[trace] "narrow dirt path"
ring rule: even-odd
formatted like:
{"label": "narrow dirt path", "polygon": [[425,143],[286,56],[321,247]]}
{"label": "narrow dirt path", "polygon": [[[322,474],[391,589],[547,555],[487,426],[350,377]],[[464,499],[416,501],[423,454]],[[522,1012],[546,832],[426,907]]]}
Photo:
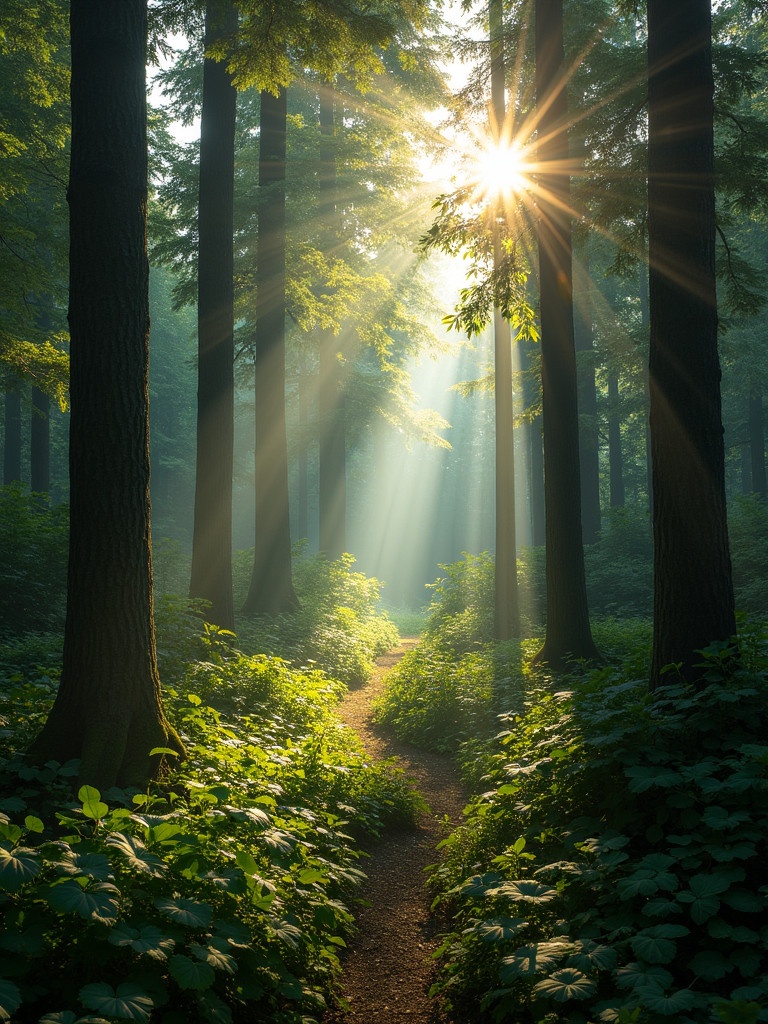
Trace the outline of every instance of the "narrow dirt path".
{"label": "narrow dirt path", "polygon": [[466,797],[456,770],[449,758],[405,744],[372,723],[371,699],[382,690],[385,675],[419,639],[405,637],[400,646],[378,660],[370,683],[346,695],[339,710],[343,721],[358,733],[368,754],[377,760],[395,756],[406,772],[414,778],[431,811],[422,815],[416,830],[386,835],[371,851],[371,857],[362,866],[368,877],[361,896],[366,903],[357,913],[358,932],[344,959],[342,987],[350,1008],[347,1012],[333,1011],[324,1017],[325,1024],[461,1024],[441,1014],[427,992],[435,971],[431,955],[438,944],[434,923],[430,918],[425,868],[439,857],[434,848],[446,832],[445,817],[454,825],[459,824]]}

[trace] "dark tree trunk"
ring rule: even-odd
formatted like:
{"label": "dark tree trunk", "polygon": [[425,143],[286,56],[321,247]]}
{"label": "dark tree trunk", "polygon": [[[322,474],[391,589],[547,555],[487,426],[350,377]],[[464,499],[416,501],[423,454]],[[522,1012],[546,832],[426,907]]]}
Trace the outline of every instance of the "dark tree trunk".
{"label": "dark tree trunk", "polygon": [[13,387],[5,393],[4,410],[4,424],[3,481],[5,485],[21,481],[22,471],[22,450],[21,393],[19,387]]}
{"label": "dark tree trunk", "polygon": [[748,418],[750,461],[751,491],[762,497],[766,497],[765,437],[763,399],[760,393],[752,393],[749,399]]}
{"label": "dark tree trunk", "polygon": [[31,490],[38,494],[48,494],[50,490],[50,400],[47,394],[33,386],[32,391],[32,412],[30,428],[30,458],[31,474],[30,478]]}
{"label": "dark tree trunk", "polygon": [[55,704],[29,755],[35,761],[80,759],[80,780],[103,789],[113,785],[143,785],[160,759],[149,757],[152,747],[182,746],[162,713],[153,624],[149,488],[148,352],[149,318],[146,243],[147,185],[146,101],[146,0],[71,0],[72,104],[71,168],[68,195],[70,210],[70,308],[71,356],[70,499],[71,515],[67,606],[62,677]]}
{"label": "dark tree trunk", "polygon": [[[233,252],[234,155],[236,118],[236,91],[224,62],[204,59],[200,154],[198,227],[198,394],[196,475],[190,596],[211,602],[206,615],[214,624],[230,630],[234,628],[232,581],[232,499],[234,392],[233,371],[233,327],[234,323]],[[237,12],[231,0],[208,0],[205,16],[205,48],[237,32]]]}
{"label": "dark tree trunk", "polygon": [[[519,635],[520,625],[516,553],[514,435],[511,333],[510,326],[497,307],[494,312],[495,475],[495,639],[503,641]],[[506,115],[505,102],[505,66],[502,0],[489,0],[490,67],[491,71],[491,132],[496,144],[503,143]],[[501,254],[498,224],[503,208],[499,198],[499,209],[494,209],[494,269],[500,264]]]}
{"label": "dark tree trunk", "polygon": [[623,457],[621,439],[619,404],[619,388],[618,375],[612,369],[608,374],[608,434],[610,507],[615,508],[625,506],[625,490],[623,472]]}
{"label": "dark tree trunk", "polygon": [[546,575],[547,609],[546,640],[534,660],[557,670],[567,668],[572,659],[599,659],[591,634],[587,603],[581,523],[577,390],[573,319],[572,253],[569,174],[563,170],[568,160],[568,118],[563,41],[563,0],[535,0],[536,91],[539,177],[542,191],[539,201],[539,254],[546,525]]}
{"label": "dark tree trunk", "polygon": [[[340,358],[340,337],[331,331],[321,331],[319,350],[319,383],[318,406],[319,429],[318,486],[319,518],[319,548],[330,559],[339,558],[346,548],[346,418],[343,364]],[[333,88],[329,85],[320,88],[320,133],[319,213],[321,229],[325,235],[328,250],[332,251],[338,239],[336,204],[337,183]]]}
{"label": "dark tree trunk", "polygon": [[[644,419],[645,437],[646,483],[648,498],[648,511],[652,514],[653,504],[653,479],[650,428],[650,380],[647,359],[643,359],[644,403],[645,415]],[[647,266],[641,262],[639,269],[639,288],[643,344],[647,345],[649,336],[650,326],[649,300],[648,289],[649,285]]]}
{"label": "dark tree trunk", "polygon": [[575,307],[575,347],[577,355],[577,382],[578,390],[580,478],[582,502],[582,539],[584,544],[593,544],[599,539],[601,527],[598,428],[597,396],[594,357],[591,288],[588,258],[585,250],[582,255],[581,265],[576,290],[578,301]]}
{"label": "dark tree trunk", "polygon": [[257,243],[258,289],[256,320],[255,393],[256,436],[255,440],[256,534],[253,572],[244,608],[246,614],[278,614],[295,610],[297,603],[292,581],[285,395],[285,313],[286,309],[285,196],[287,101],[286,89],[281,88],[277,97],[266,91],[261,93],[259,176],[260,198]]}
{"label": "dark tree trunk", "polygon": [[654,489],[654,636],[650,689],[663,684],[663,666],[678,662],[684,677],[697,680],[697,650],[735,634],[734,600],[727,530],[715,278],[715,214],[713,168],[713,85],[711,51],[711,12],[709,0],[648,0],[649,120],[649,206],[651,435]]}

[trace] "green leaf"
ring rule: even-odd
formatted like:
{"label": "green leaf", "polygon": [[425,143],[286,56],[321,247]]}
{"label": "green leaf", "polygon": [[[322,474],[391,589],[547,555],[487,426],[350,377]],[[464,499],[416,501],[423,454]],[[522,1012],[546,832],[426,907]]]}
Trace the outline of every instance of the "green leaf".
{"label": "green leaf", "polygon": [[0,1021],[11,1021],[11,1015],[20,1007],[22,1001],[21,992],[13,982],[0,978]]}
{"label": "green leaf", "polygon": [[41,867],[38,850],[28,848],[22,848],[10,849],[4,843],[0,847],[0,888],[10,892],[16,892],[27,882],[33,879],[40,873]]}
{"label": "green leaf", "polygon": [[674,786],[683,781],[682,776],[676,771],[662,765],[655,765],[651,766],[632,766],[625,769],[625,775],[629,780],[629,792],[640,793],[645,792],[654,787],[668,788]]}
{"label": "green leaf", "polygon": [[573,944],[563,940],[553,940],[545,942],[535,943],[517,949],[512,956],[502,958],[499,974],[503,983],[507,984],[519,977],[527,977],[548,971],[558,964],[567,955],[575,951]]}
{"label": "green leaf", "polygon": [[89,786],[82,786],[78,792],[78,798],[82,804],[83,815],[93,820],[99,820],[107,814],[109,810],[108,805],[101,801],[101,795],[99,790]]}
{"label": "green leaf", "polygon": [[274,919],[270,921],[271,931],[278,939],[297,949],[303,934],[300,928],[284,920],[276,921]]}
{"label": "green leaf", "polygon": [[616,966],[617,958],[617,953],[615,949],[609,946],[596,944],[590,941],[581,941],[581,949],[568,956],[566,963],[566,967],[574,967],[579,970],[586,972],[590,970],[609,970]]}
{"label": "green leaf", "polygon": [[474,875],[467,879],[458,887],[458,891],[467,896],[483,896],[491,889],[495,888],[499,883],[503,881],[503,876],[497,872],[489,872],[482,875]]}
{"label": "green leaf", "polygon": [[134,984],[127,982],[119,985],[115,991],[108,983],[93,983],[80,988],[79,997],[83,1005],[106,1016],[141,1022],[147,1021],[154,1006],[153,1001],[147,993]]}
{"label": "green leaf", "polygon": [[46,1013],[39,1019],[38,1024],[76,1024],[83,1018],[78,1018],[77,1014],[69,1010]]}
{"label": "green leaf", "polygon": [[133,928],[121,921],[111,929],[108,936],[109,942],[116,946],[128,946],[139,954],[144,954],[157,961],[165,961],[172,952],[175,946],[174,940],[154,925],[144,925],[139,928]]}
{"label": "green leaf", "polygon": [[676,951],[676,946],[672,939],[689,934],[689,930],[683,926],[664,924],[643,930],[630,939],[631,946],[636,955],[647,962],[663,964],[671,962],[674,958]]}
{"label": "green leaf", "polygon": [[197,999],[201,1009],[201,1019],[206,1021],[209,1024],[232,1024],[232,1014],[227,1004],[222,1001],[211,989],[198,993]]}
{"label": "green leaf", "polygon": [[68,879],[62,882],[51,885],[48,890],[46,896],[48,903],[55,910],[62,913],[74,913],[84,919],[110,925],[117,920],[119,909],[117,898],[120,894],[116,886],[105,882],[95,883],[84,889],[75,879]]}
{"label": "green leaf", "polygon": [[692,1008],[696,1005],[697,997],[695,993],[687,989],[680,990],[669,995],[660,992],[654,988],[640,989],[638,993],[645,1007],[658,1013],[669,1015],[673,1015]]}
{"label": "green leaf", "polygon": [[178,924],[194,929],[207,928],[212,918],[213,908],[208,904],[200,903],[187,899],[179,898],[174,900],[168,899],[157,899],[154,904],[162,914]]}
{"label": "green leaf", "polygon": [[105,841],[107,845],[119,851],[126,858],[129,869],[155,877],[161,877],[167,872],[167,865],[158,855],[149,852],[144,844],[139,838],[119,832],[115,832],[108,835]]}
{"label": "green leaf", "polygon": [[515,937],[528,923],[526,919],[503,917],[484,921],[477,925],[474,930],[483,942],[492,943],[503,941]]}
{"label": "green leaf", "polygon": [[743,889],[735,889],[727,892],[723,894],[723,902],[735,910],[745,913],[756,913],[761,911],[764,906],[764,900],[758,893]]}
{"label": "green leaf", "polygon": [[214,969],[208,964],[198,960],[194,960],[182,954],[176,954],[169,961],[169,971],[181,988],[186,989],[202,990],[211,986],[215,979]]}
{"label": "green leaf", "polygon": [[25,816],[25,826],[28,831],[36,833],[43,833],[44,829],[44,825],[41,819],[32,815]]}
{"label": "green leaf", "polygon": [[676,899],[682,903],[688,904],[692,918],[697,923],[702,923],[717,913],[720,907],[720,901],[719,896],[730,887],[732,879],[725,875],[711,874],[699,874],[691,877],[689,881],[689,889],[678,894]]}
{"label": "green leaf", "polygon": [[177,758],[179,757],[179,751],[166,747],[156,747],[151,749],[149,755],[150,757],[162,755],[165,756],[169,756]]}
{"label": "green leaf", "polygon": [[716,950],[703,950],[695,955],[690,965],[693,972],[698,976],[710,980],[719,980],[734,967],[727,958]]}
{"label": "green leaf", "polygon": [[489,895],[507,897],[517,901],[523,901],[535,904],[544,904],[558,897],[557,891],[533,880],[515,880],[506,882],[489,891]]}
{"label": "green leaf", "polygon": [[657,964],[642,963],[632,962],[618,969],[616,973],[617,984],[621,987],[626,988],[630,987],[637,990],[645,986],[649,986],[660,989],[668,987],[673,981],[673,976],[669,971]]}
{"label": "green leaf", "polygon": [[69,850],[65,852],[56,865],[56,869],[58,873],[74,876],[83,876],[102,881],[113,879],[113,872],[109,860],[104,854],[92,853],[81,853]]}
{"label": "green leaf", "polygon": [[593,994],[596,988],[595,982],[579,971],[573,968],[564,968],[555,972],[535,985],[533,990],[534,994],[559,1002],[574,1000],[586,999]]}
{"label": "green leaf", "polygon": [[221,970],[231,975],[235,974],[238,968],[237,962],[233,956],[229,953],[219,949],[212,945],[204,946],[195,943],[190,946],[190,950],[195,958],[207,964],[215,970]]}

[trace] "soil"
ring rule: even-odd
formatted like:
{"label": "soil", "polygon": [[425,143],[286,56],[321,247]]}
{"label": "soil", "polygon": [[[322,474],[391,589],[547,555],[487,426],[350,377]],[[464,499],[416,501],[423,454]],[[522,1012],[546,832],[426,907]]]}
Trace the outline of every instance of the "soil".
{"label": "soil", "polygon": [[386,674],[419,639],[406,637],[399,646],[377,661],[374,673],[366,685],[347,694],[339,709],[343,721],[357,732],[367,753],[375,760],[395,757],[404,770],[414,779],[430,810],[421,815],[414,830],[388,833],[370,849],[370,858],[361,865],[368,877],[361,894],[363,902],[356,914],[357,930],[344,957],[341,984],[349,1009],[330,1011],[324,1018],[324,1024],[462,1024],[444,1011],[428,993],[436,972],[432,954],[439,944],[439,926],[430,913],[425,868],[440,858],[435,846],[449,829],[460,823],[466,798],[455,766],[448,757],[420,749],[403,742],[372,722],[371,701],[382,690]]}

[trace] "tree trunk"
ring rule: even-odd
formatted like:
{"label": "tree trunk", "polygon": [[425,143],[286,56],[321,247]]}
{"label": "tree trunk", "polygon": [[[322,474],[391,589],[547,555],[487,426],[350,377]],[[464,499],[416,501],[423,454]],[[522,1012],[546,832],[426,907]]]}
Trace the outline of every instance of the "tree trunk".
{"label": "tree trunk", "polygon": [[297,496],[297,530],[299,539],[306,540],[309,536],[308,491],[309,402],[308,390],[309,386],[309,377],[306,360],[306,349],[302,346],[299,352],[299,362],[297,396],[298,414],[298,445],[297,468],[298,477]]}
{"label": "tree trunk", "polygon": [[[516,552],[514,436],[513,431],[514,418],[513,403],[511,333],[510,326],[497,307],[494,313],[495,472],[495,639],[504,641],[520,635],[520,623]],[[490,67],[491,71],[491,134],[496,146],[504,141],[506,116],[505,101],[505,67],[502,0],[489,0]],[[494,224],[493,252],[494,270],[499,266],[502,256],[500,246],[498,219],[503,215],[503,202],[498,199],[498,208],[493,210]]]}
{"label": "tree trunk", "polygon": [[68,196],[70,211],[70,307],[71,357],[70,498],[71,516],[66,621],[61,682],[54,706],[29,755],[35,761],[80,759],[80,780],[103,789],[113,785],[143,785],[159,761],[149,751],[159,746],[181,750],[181,743],[163,715],[155,651],[152,599],[149,486],[148,353],[149,319],[146,243],[147,185],[146,101],[146,0],[71,0],[72,105],[71,169]]}
{"label": "tree trunk", "polygon": [[595,375],[591,291],[588,256],[585,248],[582,257],[576,289],[579,300],[575,308],[575,347],[577,355],[577,383],[578,393],[580,478],[582,501],[582,539],[584,544],[592,544],[599,540],[601,525],[598,426],[597,397]]}
{"label": "tree trunk", "polygon": [[766,497],[765,437],[763,399],[761,394],[753,392],[749,399],[748,417],[751,481],[751,492]]}
{"label": "tree trunk", "polygon": [[[319,421],[318,492],[319,510],[319,548],[329,559],[341,557],[346,548],[346,417],[344,386],[344,371],[339,336],[329,330],[320,332],[318,413]],[[320,89],[320,133],[319,218],[328,253],[332,252],[339,238],[336,208],[337,183],[333,88],[327,84]]]}
{"label": "tree trunk", "polygon": [[619,385],[617,372],[611,370],[608,374],[608,437],[610,508],[625,507],[625,491],[623,473],[623,457],[621,439],[619,404]]}
{"label": "tree trunk", "polygon": [[[196,473],[190,596],[211,602],[206,616],[220,628],[234,629],[232,578],[232,493],[234,420],[233,341],[234,315],[233,256],[234,158],[236,115],[236,92],[225,63],[204,58],[200,153],[198,228],[198,393]],[[205,13],[205,50],[214,43],[237,33],[238,15],[231,0],[208,0]]]}
{"label": "tree trunk", "polygon": [[4,411],[4,444],[3,481],[5,485],[21,481],[22,471],[22,437],[21,414],[21,392],[19,386],[13,386],[5,392]]}
{"label": "tree trunk", "polygon": [[255,394],[256,437],[255,444],[256,529],[254,563],[250,585],[244,608],[246,614],[278,614],[295,610],[298,604],[292,582],[285,396],[285,311],[286,307],[285,234],[285,197],[287,93],[282,87],[276,97],[265,91],[261,93],[259,176],[260,197],[257,242],[258,287],[256,321]]}
{"label": "tree trunk", "polygon": [[542,192],[539,201],[539,252],[546,526],[546,576],[547,610],[546,640],[534,660],[558,670],[567,668],[572,659],[599,659],[591,634],[587,603],[581,521],[576,360],[574,344],[570,179],[566,170],[568,158],[568,118],[563,41],[563,0],[535,0],[536,93],[539,177]]}
{"label": "tree trunk", "polygon": [[711,12],[709,0],[648,0],[649,119],[649,257],[651,424],[654,502],[654,638],[650,686],[652,690],[664,683],[663,666],[677,662],[685,679],[698,680],[697,651],[715,641],[725,640],[735,633],[734,601],[727,529],[715,279],[715,226],[713,136],[713,85],[711,51]]}
{"label": "tree trunk", "polygon": [[36,494],[47,495],[50,490],[50,400],[47,394],[33,386],[32,391],[32,412],[30,428],[30,442],[31,490]]}

